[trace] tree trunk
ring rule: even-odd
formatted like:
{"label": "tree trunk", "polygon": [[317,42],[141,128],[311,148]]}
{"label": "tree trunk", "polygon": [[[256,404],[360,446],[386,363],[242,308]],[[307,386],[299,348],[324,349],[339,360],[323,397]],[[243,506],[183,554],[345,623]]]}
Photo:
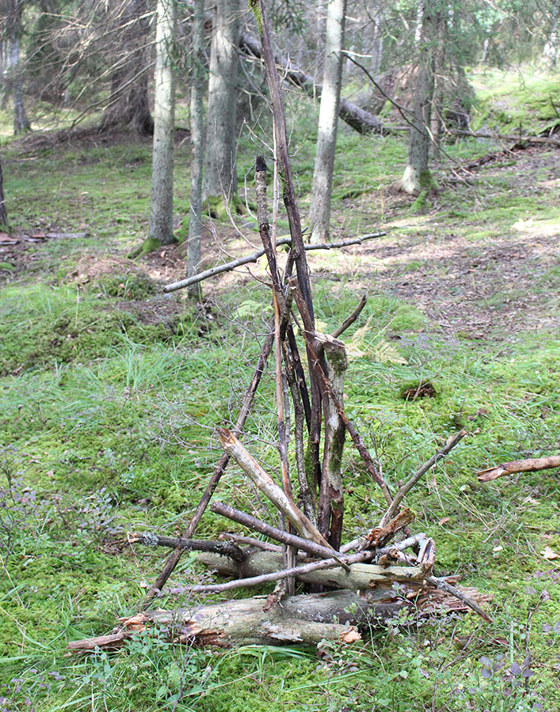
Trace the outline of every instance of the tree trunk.
{"label": "tree trunk", "polygon": [[434,85],[432,98],[431,121],[431,145],[430,150],[431,156],[434,160],[438,160],[440,156],[440,146],[443,123],[444,78],[446,75],[445,71],[447,39],[447,18],[445,12],[438,12],[436,18],[434,25],[434,31],[438,34],[431,40],[437,44],[433,52]]}
{"label": "tree trunk", "polygon": [[371,57],[370,72],[373,77],[377,78],[381,69],[382,64],[384,39],[382,26],[384,18],[383,6],[379,5],[373,11],[371,17],[373,28],[370,43],[370,53]]}
{"label": "tree trunk", "polygon": [[311,242],[327,242],[330,237],[330,211],[340,97],[343,60],[346,0],[330,0],[327,10],[325,58],[316,152],[310,212],[310,223],[312,227]]}
{"label": "tree trunk", "polygon": [[[394,130],[389,127],[385,127],[378,117],[345,99],[341,99],[339,107],[339,117],[353,129],[362,134],[376,133],[389,134]],[[293,85],[300,89],[310,98],[316,99],[322,96],[322,85],[316,83],[311,75],[307,74],[301,69],[293,64],[289,59],[281,55],[275,54],[275,61],[281,70],[282,77]],[[240,49],[246,55],[262,59],[262,45],[255,37],[246,33],[242,33],[240,41]]]}
{"label": "tree trunk", "polygon": [[552,13],[549,32],[543,49],[543,59],[548,69],[552,71],[556,68],[560,49],[559,44],[558,28],[560,16],[560,0],[555,0],[552,9]]}
{"label": "tree trunk", "polygon": [[207,114],[207,132],[205,178],[205,198],[223,197],[227,202],[237,194],[236,159],[236,107],[238,60],[237,51],[240,33],[239,26],[240,0],[217,0],[211,49]]}
{"label": "tree trunk", "polygon": [[130,127],[139,135],[152,135],[154,131],[154,122],[150,112],[148,96],[148,53],[150,29],[148,0],[130,0],[125,6],[122,13],[117,17],[122,29],[117,35],[120,45],[121,53],[115,62],[116,66],[111,79],[111,95],[103,116],[100,130],[104,131],[116,126]]}
{"label": "tree trunk", "polygon": [[148,239],[151,247],[170,244],[176,241],[173,235],[173,166],[175,97],[174,92],[174,77],[172,63],[172,50],[175,34],[175,7],[174,0],[158,0],[157,7],[155,91],[155,113],[149,230]]}
{"label": "tree trunk", "polygon": [[12,0],[9,4],[6,25],[8,44],[6,70],[9,80],[13,101],[14,131],[16,135],[30,130],[31,126],[27,116],[24,103],[22,73],[20,63],[19,38],[21,23],[22,0]]}
{"label": "tree trunk", "polygon": [[[203,105],[204,91],[204,12],[205,0],[195,0],[193,11],[192,48],[191,101],[191,144],[192,148],[191,171],[191,187],[189,217],[189,227],[187,249],[187,278],[193,277],[198,274],[201,257],[201,233],[202,225],[201,220],[204,152],[204,109]],[[199,300],[201,296],[201,287],[199,282],[188,287],[188,295]]]}
{"label": "tree trunk", "polygon": [[4,227],[8,227],[8,220],[3,189],[3,175],[1,159],[0,157],[0,226]]}
{"label": "tree trunk", "polygon": [[434,22],[434,15],[426,0],[422,0],[418,11],[419,25],[417,29],[418,45],[418,63],[414,96],[413,117],[409,140],[408,161],[401,183],[403,190],[411,195],[417,195],[431,187],[433,183],[429,168],[431,111],[434,91],[434,50],[432,44],[437,23]]}

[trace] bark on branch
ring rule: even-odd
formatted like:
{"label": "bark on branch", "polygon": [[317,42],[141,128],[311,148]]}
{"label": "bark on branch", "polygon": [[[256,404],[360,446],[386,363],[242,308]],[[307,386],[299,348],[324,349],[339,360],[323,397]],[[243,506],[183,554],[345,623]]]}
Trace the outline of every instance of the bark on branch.
{"label": "bark on branch", "polygon": [[560,455],[507,462],[494,467],[478,472],[477,477],[479,481],[484,482],[490,481],[507,475],[524,472],[531,472],[560,467]]}
{"label": "bark on branch", "polygon": [[234,459],[245,473],[258,488],[290,522],[302,537],[307,538],[323,546],[328,547],[327,543],[316,528],[296,505],[290,496],[279,487],[257,461],[231,432],[225,429],[217,429],[223,447],[227,454]]}
{"label": "bark on branch", "polygon": [[454,448],[468,433],[463,429],[455,435],[450,437],[444,447],[428,460],[425,464],[421,466],[411,478],[401,486],[395,495],[392,502],[380,522],[380,526],[384,526],[384,524],[394,517],[402,501],[415,485],[434,465]]}
{"label": "bark on branch", "polygon": [[[350,571],[345,570],[336,559],[326,560],[298,565],[290,575],[294,575],[299,580],[308,583],[352,590],[367,590],[380,585],[389,585],[393,582],[421,581],[431,574],[431,566],[393,566],[385,567],[363,562],[374,557],[377,552],[358,552],[360,553],[340,557],[342,561],[350,566]],[[271,552],[257,551],[249,553],[244,563],[240,565],[230,558],[209,553],[201,553],[196,560],[220,573],[238,577],[240,581],[229,582],[237,584],[231,588],[247,585],[248,580],[264,576],[284,575],[282,568],[282,555]],[[276,580],[275,578],[267,578],[266,582]],[[199,590],[193,586],[193,592]],[[242,576],[248,577],[242,580]]]}
{"label": "bark on branch", "polygon": [[264,522],[221,502],[213,502],[210,509],[216,513],[286,545],[293,546],[313,556],[324,559],[328,559],[332,558],[333,552],[331,548],[322,546],[314,542],[292,534],[272,526]]}
{"label": "bark on branch", "polygon": [[198,551],[211,552],[222,555],[228,556],[241,563],[246,558],[243,550],[231,542],[225,541],[219,541],[199,540],[164,536],[154,534],[150,532],[145,532],[141,533],[128,535],[127,540],[129,544],[139,543],[148,546],[160,546],[190,551]]}
{"label": "bark on branch", "polygon": [[[230,262],[219,265],[204,271],[192,277],[169,284],[163,287],[164,292],[168,293],[182,289],[194,284],[244,265],[257,262],[259,258],[265,255],[265,249],[259,249],[249,255],[244,256]],[[375,232],[354,238],[335,242],[316,244],[307,244],[303,246],[306,251],[317,250],[325,250],[336,249],[354,245],[361,244],[366,241],[387,235],[385,231]],[[291,247],[292,242],[291,238],[282,238],[276,241],[277,246],[290,245]]]}

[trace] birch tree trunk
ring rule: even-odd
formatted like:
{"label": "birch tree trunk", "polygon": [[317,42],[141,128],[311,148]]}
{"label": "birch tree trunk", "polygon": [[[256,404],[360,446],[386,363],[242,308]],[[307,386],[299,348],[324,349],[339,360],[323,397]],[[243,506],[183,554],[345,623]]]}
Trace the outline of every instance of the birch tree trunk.
{"label": "birch tree trunk", "polygon": [[330,0],[327,7],[325,60],[323,78],[323,86],[321,98],[310,213],[310,222],[312,229],[311,242],[324,242],[330,240],[330,213],[332,188],[342,73],[346,6],[346,0]]}
{"label": "birch tree trunk", "polygon": [[106,130],[119,125],[130,127],[139,135],[152,135],[154,130],[154,122],[150,112],[148,96],[148,53],[150,34],[149,8],[147,0],[131,0],[121,9],[120,4],[115,10],[118,16],[113,21],[121,26],[116,36],[120,46],[120,52],[115,61],[115,67],[111,80],[111,95],[101,123],[101,130]]}
{"label": "birch tree trunk", "polygon": [[560,4],[560,0],[554,0],[552,11],[550,27],[543,51],[543,59],[548,69],[553,70],[555,69],[560,51],[559,44],[559,34]]}
{"label": "birch tree trunk", "polygon": [[236,108],[238,61],[237,51],[240,35],[240,0],[217,0],[211,50],[208,94],[205,181],[205,198],[222,197],[228,202],[237,194],[236,159]]}
{"label": "birch tree trunk", "polygon": [[407,165],[401,183],[403,190],[411,195],[417,195],[431,187],[433,183],[429,168],[431,111],[434,92],[434,50],[433,46],[434,30],[437,30],[437,25],[434,21],[434,13],[426,0],[422,0],[418,10],[418,24],[416,37],[418,38],[418,63],[415,89],[414,93],[413,116],[410,133]]}
{"label": "birch tree trunk", "polygon": [[[193,10],[192,50],[191,101],[191,143],[192,149],[191,172],[191,187],[189,217],[189,228],[187,250],[187,277],[192,277],[198,274],[201,256],[201,222],[204,146],[204,110],[203,106],[204,84],[204,18],[205,0],[195,0]],[[188,288],[189,296],[199,299],[201,295],[201,286],[198,282]]]}
{"label": "birch tree trunk", "polygon": [[174,0],[158,0],[157,5],[155,89],[154,129],[150,212],[148,240],[152,249],[158,245],[167,245],[176,241],[173,235],[173,166],[175,97],[174,92],[174,76],[172,64],[172,50],[175,33],[175,7]]}

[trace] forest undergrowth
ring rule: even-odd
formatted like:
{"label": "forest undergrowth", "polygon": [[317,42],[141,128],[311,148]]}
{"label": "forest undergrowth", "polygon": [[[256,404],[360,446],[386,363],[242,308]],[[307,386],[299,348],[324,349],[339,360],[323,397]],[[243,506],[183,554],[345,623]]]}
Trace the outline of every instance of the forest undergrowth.
{"label": "forest undergrowth", "polygon": [[[439,187],[420,216],[411,209],[411,200],[394,191],[407,152],[402,138],[360,137],[342,127],[337,160],[333,224],[335,236],[347,237],[384,228],[387,236],[343,251],[315,253],[310,259],[318,324],[328,334],[344,320],[367,289],[369,300],[360,320],[345,337],[350,358],[346,407],[392,486],[434,454],[446,437],[464,426],[470,434],[408,499],[417,516],[414,527],[437,540],[436,574],[459,574],[463,583],[493,595],[491,625],[472,614],[399,618],[351,646],[321,645],[318,650],[248,646],[229,651],[196,650],[171,641],[165,631],[138,634],[122,651],[69,658],[64,647],[71,640],[110,632],[118,617],[133,614],[164,562],[162,552],[128,546],[127,531],[181,532],[220,454],[214,428],[233,423],[265,334],[271,308],[263,264],[204,283],[204,301],[196,306],[183,295],[163,295],[162,285],[184,276],[184,246],[166,248],[132,262],[127,256],[146,234],[150,167],[150,146],[120,135],[107,144],[93,139],[55,146],[26,139],[3,146],[5,188],[13,230],[0,236],[0,431],[0,710],[194,710],[198,712],[466,710],[517,712],[560,709],[560,482],[557,470],[523,474],[484,484],[477,481],[477,471],[508,460],[557,454],[560,448],[559,325],[560,165],[556,148],[534,147],[503,154],[478,169],[460,170],[478,157],[505,148],[493,142],[469,140],[447,145],[436,172]],[[203,249],[208,264],[250,251],[258,241],[252,209],[252,164],[262,145],[252,133],[243,137],[240,166],[249,209],[242,217],[207,224]],[[344,461],[346,492],[345,539],[376,524],[384,504],[349,446]],[[246,429],[246,440],[274,470],[274,372],[268,370]],[[309,196],[314,142],[302,117],[293,126],[294,165],[304,213]],[[268,516],[263,504],[232,467],[219,486],[233,505]],[[177,231],[187,210],[188,150],[181,142],[176,157]],[[191,555],[185,555],[171,581],[178,584],[205,576]],[[201,537],[218,535],[223,525],[209,512],[198,530]],[[163,607],[193,606],[201,599],[163,597]]]}

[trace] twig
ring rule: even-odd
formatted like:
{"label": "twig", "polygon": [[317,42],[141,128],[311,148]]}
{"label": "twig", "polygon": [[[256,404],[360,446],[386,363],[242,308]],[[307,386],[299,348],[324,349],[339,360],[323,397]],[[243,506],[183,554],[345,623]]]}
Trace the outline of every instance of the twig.
{"label": "twig", "polygon": [[290,496],[285,493],[272,479],[255,459],[232,433],[226,429],[217,429],[224,450],[234,459],[245,473],[265,496],[284,514],[302,536],[310,539],[323,546],[329,546],[317,529],[301,511]]}
{"label": "twig", "polygon": [[416,472],[408,481],[401,486],[395,495],[393,500],[380,522],[380,526],[384,526],[384,524],[394,517],[402,501],[424,474],[430,470],[434,465],[454,448],[468,433],[463,429],[449,439],[443,448],[434,455],[421,467]]}
{"label": "twig", "polygon": [[430,576],[424,580],[429,584],[457,598],[474,611],[487,622],[493,623],[493,619],[472,599],[457,588],[448,583],[443,579]]}
{"label": "twig", "polygon": [[282,551],[282,547],[250,537],[236,534],[234,533],[221,533],[218,539],[223,539],[230,540],[236,544],[260,549],[266,551],[278,553]]}
{"label": "twig", "polygon": [[506,462],[495,467],[480,471],[477,475],[478,480],[482,482],[490,481],[507,475],[524,472],[531,472],[560,467],[560,455],[553,456]]}
{"label": "twig", "polygon": [[[163,291],[167,293],[178,290],[220,274],[234,269],[245,264],[257,262],[259,258],[266,254],[264,249],[259,249],[249,255],[237,259],[230,262],[219,265],[204,271],[192,277],[172,283],[163,287]],[[385,236],[387,234],[384,230],[379,232],[368,234],[351,239],[328,243],[310,244],[304,244],[305,251],[320,250],[328,250],[337,249],[363,243],[365,241]],[[277,246],[292,245],[292,238],[282,238],[277,241]]]}
{"label": "twig", "polygon": [[[362,70],[380,93],[396,108],[405,122],[410,125],[411,129],[421,132],[421,130],[415,122],[407,118],[405,112],[410,114],[414,113],[397,102],[386,93],[381,86],[375,80],[369,71],[359,62],[353,57],[351,52],[345,51],[346,57]],[[430,127],[422,123],[421,126],[427,133],[433,145],[437,146],[438,150],[442,151],[448,159],[457,164],[458,160],[441,148],[432,133]],[[402,130],[402,128],[398,128],[395,130]]]}
{"label": "twig", "polygon": [[[242,404],[233,432],[240,432],[248,416],[269,355],[271,351],[273,340],[273,334],[269,333],[265,340],[250,384],[244,396]],[[184,538],[188,539],[192,537],[201,519],[229,461],[228,453],[223,453],[211,476],[204,493],[184,533]],[[177,548],[168,558],[161,573],[157,578],[143,603],[143,608],[147,609],[155,598],[158,591],[162,589],[175,568],[181,557],[183,549]]]}
{"label": "twig", "polygon": [[333,332],[332,337],[337,338],[341,336],[359,317],[367,302],[367,291],[361,298],[359,303],[349,317]]}
{"label": "twig", "polygon": [[296,547],[316,557],[324,559],[330,559],[334,556],[331,548],[322,546],[311,541],[279,529],[221,502],[213,502],[210,508],[212,511],[284,544]]}
{"label": "twig", "polygon": [[215,553],[233,558],[235,560],[241,562],[245,559],[245,554],[240,548],[231,542],[219,541],[200,540],[163,536],[148,532],[144,532],[138,534],[132,533],[127,538],[129,544],[137,543],[149,546],[160,546],[180,549],[190,551],[202,551]]}
{"label": "twig", "polygon": [[372,558],[373,554],[370,552],[361,552],[344,557],[327,559],[274,572],[247,578],[234,580],[223,584],[196,585],[189,588],[189,593],[217,593],[248,586],[256,586],[265,583],[279,580],[290,577],[295,577],[324,569],[335,568],[356,563],[366,562]]}

